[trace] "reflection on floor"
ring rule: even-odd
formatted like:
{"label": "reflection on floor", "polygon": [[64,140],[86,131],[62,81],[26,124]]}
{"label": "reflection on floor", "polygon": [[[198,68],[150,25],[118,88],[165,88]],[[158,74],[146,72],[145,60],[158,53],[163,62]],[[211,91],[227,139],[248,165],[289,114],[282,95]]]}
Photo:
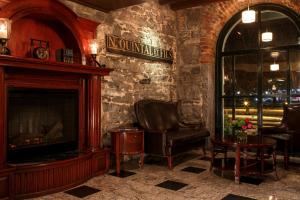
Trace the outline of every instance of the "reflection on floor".
{"label": "reflection on floor", "polygon": [[82,187],[79,189],[86,188],[91,192],[82,191],[85,195],[80,195],[77,190],[75,197],[72,192],[66,193],[63,192],[37,198],[42,200],[51,199],[79,199],[80,196],[86,199],[113,200],[130,200],[135,199],[144,200],[197,200],[205,199],[209,200],[234,199],[251,199],[268,200],[271,195],[276,196],[278,200],[300,200],[300,164],[291,164],[289,171],[284,170],[282,164],[282,160],[279,159],[278,168],[279,181],[275,181],[274,173],[271,173],[264,177],[263,182],[252,182],[246,177],[244,182],[236,185],[232,179],[224,178],[208,171],[210,163],[207,159],[201,160],[199,154],[192,152],[176,158],[174,170],[168,170],[167,166],[165,161],[148,160],[143,169],[139,169],[137,162],[126,162],[123,166],[126,170],[136,173],[123,178],[108,174],[103,176],[95,177],[82,185],[87,187]]}

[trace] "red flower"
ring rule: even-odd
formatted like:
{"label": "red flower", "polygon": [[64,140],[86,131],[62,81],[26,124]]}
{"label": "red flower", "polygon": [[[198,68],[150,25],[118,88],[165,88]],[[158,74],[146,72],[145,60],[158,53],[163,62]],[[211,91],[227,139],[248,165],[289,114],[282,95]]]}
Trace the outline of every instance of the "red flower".
{"label": "red flower", "polygon": [[250,119],[248,118],[247,119],[246,117],[245,122],[247,125],[250,121]]}
{"label": "red flower", "polygon": [[246,124],[245,126],[244,124],[242,127],[243,130],[246,130],[247,128]]}
{"label": "red flower", "polygon": [[247,126],[248,129],[252,129],[253,127],[253,126],[250,122]]}

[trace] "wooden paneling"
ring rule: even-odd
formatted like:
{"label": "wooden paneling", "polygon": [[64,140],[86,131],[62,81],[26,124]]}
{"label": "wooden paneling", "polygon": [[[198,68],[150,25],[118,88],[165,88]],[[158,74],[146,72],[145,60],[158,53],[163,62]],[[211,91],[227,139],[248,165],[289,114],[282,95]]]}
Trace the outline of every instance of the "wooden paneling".
{"label": "wooden paneling", "polygon": [[[15,171],[13,171],[13,177],[12,181],[14,197],[19,198],[25,198],[37,196],[62,190],[66,189],[79,184],[96,175],[102,174],[108,170],[108,152],[105,150],[95,153],[88,153],[73,159],[55,162],[46,164],[34,165],[21,165],[15,166]],[[5,185],[5,187],[0,187],[0,198],[4,197],[8,194],[9,188],[8,180],[8,175],[5,176],[0,176],[0,186]]]}
{"label": "wooden paneling", "polygon": [[6,157],[6,148],[2,148],[6,146],[6,134],[5,130],[6,126],[5,127],[6,111],[6,105],[5,101],[6,97],[5,86],[5,72],[3,67],[0,67],[0,169],[5,165]]}
{"label": "wooden paneling", "polygon": [[9,3],[11,0],[0,0],[0,8]]}

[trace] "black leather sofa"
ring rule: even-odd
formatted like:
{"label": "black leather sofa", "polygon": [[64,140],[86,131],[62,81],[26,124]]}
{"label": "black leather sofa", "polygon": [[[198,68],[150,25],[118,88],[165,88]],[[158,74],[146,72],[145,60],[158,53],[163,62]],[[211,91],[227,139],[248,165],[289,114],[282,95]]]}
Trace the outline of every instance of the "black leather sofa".
{"label": "black leather sofa", "polygon": [[177,154],[196,148],[202,147],[205,155],[205,146],[206,140],[210,135],[209,131],[205,128],[203,124],[188,124],[180,122],[178,113],[177,104],[175,103],[157,100],[143,100],[136,102],[134,106],[137,119],[140,126],[144,129],[145,133],[144,144],[145,142],[145,153],[147,154],[160,156],[167,157],[168,161],[168,167],[172,170],[172,165],[173,157]]}
{"label": "black leather sofa", "polygon": [[261,134],[266,137],[270,137],[276,139],[277,141],[277,150],[282,151],[284,154],[284,164],[286,169],[288,168],[289,158],[290,155],[298,155],[300,152],[300,104],[293,104],[285,106],[284,107],[284,111],[282,120],[280,125],[279,126],[263,128],[261,130]]}

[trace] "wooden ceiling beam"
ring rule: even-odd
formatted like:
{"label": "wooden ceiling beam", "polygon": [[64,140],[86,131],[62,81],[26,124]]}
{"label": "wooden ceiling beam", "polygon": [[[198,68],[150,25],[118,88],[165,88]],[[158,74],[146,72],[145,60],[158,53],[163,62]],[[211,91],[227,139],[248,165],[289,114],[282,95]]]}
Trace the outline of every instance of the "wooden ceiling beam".
{"label": "wooden ceiling beam", "polygon": [[159,4],[163,5],[166,4],[170,4],[184,1],[186,0],[159,0]]}
{"label": "wooden ceiling beam", "polygon": [[105,12],[109,12],[114,10],[126,7],[143,3],[146,0],[69,0],[94,9]]}
{"label": "wooden ceiling beam", "polygon": [[90,8],[91,8],[104,12],[108,12],[111,10],[105,9],[101,6],[96,5],[98,4],[87,2],[89,1],[79,0],[68,0],[71,1],[75,2],[84,6],[86,6]]}
{"label": "wooden ceiling beam", "polygon": [[206,5],[206,4],[218,2],[225,1],[230,1],[228,0],[186,0],[182,1],[173,3],[170,4],[171,9],[176,10],[188,8],[194,7],[202,5]]}

